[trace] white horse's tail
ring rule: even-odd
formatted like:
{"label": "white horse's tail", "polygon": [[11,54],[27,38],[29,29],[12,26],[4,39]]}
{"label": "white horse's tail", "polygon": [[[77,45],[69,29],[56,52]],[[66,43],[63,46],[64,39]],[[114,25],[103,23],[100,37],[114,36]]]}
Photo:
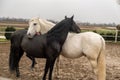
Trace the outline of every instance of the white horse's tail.
{"label": "white horse's tail", "polygon": [[106,80],[106,66],[105,53],[105,41],[101,36],[101,42],[102,44],[100,52],[97,60],[98,62],[98,73],[97,76],[98,74],[98,79],[96,80]]}

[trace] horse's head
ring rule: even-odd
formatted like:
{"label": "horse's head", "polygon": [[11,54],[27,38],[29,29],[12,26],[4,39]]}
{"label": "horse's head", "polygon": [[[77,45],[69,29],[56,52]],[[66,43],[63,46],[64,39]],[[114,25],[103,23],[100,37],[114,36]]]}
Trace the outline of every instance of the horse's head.
{"label": "horse's head", "polygon": [[29,20],[29,27],[27,32],[28,38],[33,38],[34,35],[38,35],[46,33],[46,32],[52,28],[55,24],[47,20],[38,18],[33,18]]}
{"label": "horse's head", "polygon": [[74,32],[79,33],[81,31],[79,27],[75,22],[73,19],[74,17],[73,15],[71,18],[67,18],[65,15],[65,20],[69,21],[72,26],[70,28],[70,32]]}
{"label": "horse's head", "polygon": [[41,28],[39,18],[33,18],[29,20],[29,27],[27,33],[27,34],[29,38],[32,38],[35,34],[40,35],[40,32]]}

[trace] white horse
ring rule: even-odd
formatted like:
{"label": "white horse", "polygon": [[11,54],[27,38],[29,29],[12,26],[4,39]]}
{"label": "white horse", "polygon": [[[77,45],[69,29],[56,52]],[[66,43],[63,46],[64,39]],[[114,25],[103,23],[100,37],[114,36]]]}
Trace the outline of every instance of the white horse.
{"label": "white horse", "polygon": [[[65,57],[75,59],[73,58],[78,58],[82,56],[86,56],[89,60],[93,68],[94,72],[97,76],[97,80],[106,80],[106,68],[105,51],[105,41],[102,36],[96,33],[92,32],[85,32],[81,33],[69,33],[65,42],[62,48],[61,56],[62,54]],[[41,34],[45,33],[52,28],[55,24],[43,19],[35,18],[31,18],[29,22],[29,26],[28,30],[27,35],[31,35],[32,37],[37,33],[41,33]]]}

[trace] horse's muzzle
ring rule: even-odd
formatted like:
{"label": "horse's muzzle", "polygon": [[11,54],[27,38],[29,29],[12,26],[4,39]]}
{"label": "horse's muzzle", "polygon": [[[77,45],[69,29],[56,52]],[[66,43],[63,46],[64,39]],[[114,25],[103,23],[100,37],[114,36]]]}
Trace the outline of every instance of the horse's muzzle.
{"label": "horse's muzzle", "polygon": [[42,34],[40,32],[36,32],[36,34],[34,35],[29,34],[31,33],[27,34],[27,36],[30,40],[31,39],[35,36],[40,35]]}
{"label": "horse's muzzle", "polygon": [[31,35],[30,33],[26,35],[28,36],[27,37],[30,39],[34,38],[33,37],[33,35]]}

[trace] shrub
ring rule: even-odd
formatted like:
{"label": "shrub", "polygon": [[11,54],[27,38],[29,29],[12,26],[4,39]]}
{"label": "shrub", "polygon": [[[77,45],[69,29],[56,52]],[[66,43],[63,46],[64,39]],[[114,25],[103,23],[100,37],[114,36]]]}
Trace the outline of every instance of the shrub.
{"label": "shrub", "polygon": [[10,40],[12,32],[17,30],[13,27],[9,27],[9,25],[5,30],[5,36],[7,40]]}

